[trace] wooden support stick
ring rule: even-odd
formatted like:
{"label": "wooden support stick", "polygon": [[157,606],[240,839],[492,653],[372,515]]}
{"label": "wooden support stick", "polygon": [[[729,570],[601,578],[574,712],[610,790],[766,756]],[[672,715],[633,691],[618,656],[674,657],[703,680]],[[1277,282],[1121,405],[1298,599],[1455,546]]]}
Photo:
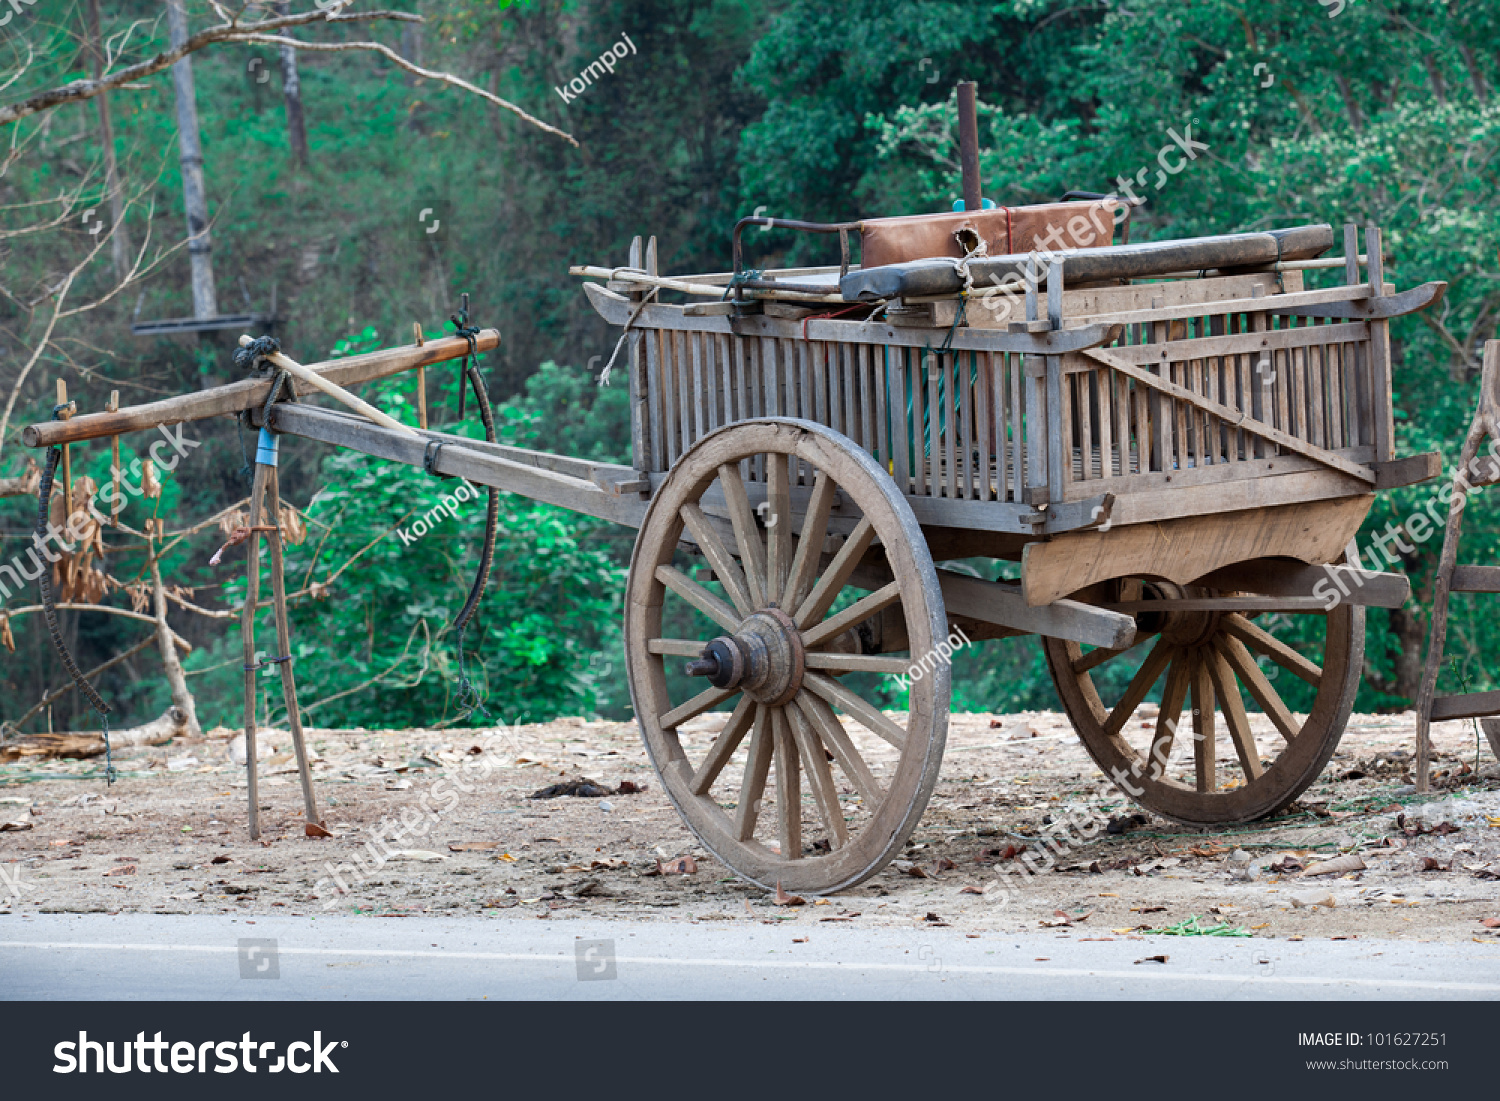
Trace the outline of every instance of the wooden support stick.
{"label": "wooden support stick", "polygon": [[[119,526],[119,515],[123,507],[123,502],[120,491],[122,471],[119,436],[111,436],[111,453],[112,457],[111,474],[113,492],[111,499],[111,525],[115,527]],[[106,412],[115,413],[119,411],[119,391],[114,389],[111,393]]]}
{"label": "wooden support stick", "polygon": [[249,836],[251,840],[259,840],[257,760],[256,750],[257,716],[256,681],[257,665],[254,636],[254,616],[259,600],[260,551],[260,533],[253,530],[262,524],[262,508],[268,474],[272,468],[258,462],[255,468],[249,511],[250,537],[247,541],[247,588],[241,616],[241,628],[244,660],[245,728]]}
{"label": "wooden support stick", "polygon": [[[283,566],[283,549],[279,521],[280,513],[279,476],[277,467],[271,466],[267,480],[269,513],[268,521],[274,530],[267,532],[271,558],[271,575],[278,645],[278,658],[288,658],[292,653]],[[322,825],[313,789],[300,712],[297,700],[294,672],[290,659],[279,662],[285,704],[296,755],[304,800],[307,824],[318,826]]]}
{"label": "wooden support stick", "polygon": [[[64,512],[64,527],[72,519],[72,485],[70,447],[65,443],[62,447],[62,465]],[[72,409],[68,408],[69,402],[66,380],[58,379],[56,385],[57,404],[62,407],[57,416],[64,421],[71,419]]]}
{"label": "wooden support stick", "polygon": [[[418,435],[415,431],[305,366],[278,352],[265,357],[269,362],[319,390],[379,425],[413,436]],[[242,347],[253,343],[253,339],[247,335],[242,335],[239,342]]]}
{"label": "wooden support stick", "polygon": [[[429,427],[425,373],[425,367],[418,366],[417,371],[417,395],[419,426],[421,430],[426,431]],[[415,344],[419,347],[425,345],[425,339],[419,322],[413,322],[413,331]]]}

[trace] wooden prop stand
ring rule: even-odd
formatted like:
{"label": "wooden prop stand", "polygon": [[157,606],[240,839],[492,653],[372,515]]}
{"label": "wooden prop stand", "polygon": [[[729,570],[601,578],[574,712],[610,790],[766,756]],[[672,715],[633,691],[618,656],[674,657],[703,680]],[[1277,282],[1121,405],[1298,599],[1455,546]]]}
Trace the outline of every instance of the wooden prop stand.
{"label": "wooden prop stand", "polygon": [[261,664],[256,659],[254,640],[254,613],[259,601],[260,536],[264,534],[270,549],[271,574],[278,654],[267,662],[279,665],[285,706],[298,765],[308,833],[323,829],[314,793],[291,660],[290,630],[284,579],[284,551],[279,523],[278,438],[263,427],[258,443],[250,510],[250,537],[247,548],[247,593],[242,615],[242,633],[244,650],[247,775],[250,839],[259,838],[256,744],[257,726],[255,680]]}
{"label": "wooden prop stand", "polygon": [[[1483,361],[1479,405],[1466,438],[1454,480],[1443,546],[1434,582],[1434,602],[1424,674],[1417,701],[1417,754],[1415,786],[1418,793],[1428,792],[1431,751],[1430,722],[1474,717],[1479,718],[1492,749],[1500,758],[1500,695],[1500,691],[1486,691],[1438,697],[1435,693],[1445,649],[1450,592],[1500,593],[1500,566],[1458,565],[1456,554],[1469,490],[1500,481],[1495,459],[1500,453],[1500,339],[1486,343]],[[1489,461],[1479,462],[1479,446],[1487,438],[1491,441]]]}

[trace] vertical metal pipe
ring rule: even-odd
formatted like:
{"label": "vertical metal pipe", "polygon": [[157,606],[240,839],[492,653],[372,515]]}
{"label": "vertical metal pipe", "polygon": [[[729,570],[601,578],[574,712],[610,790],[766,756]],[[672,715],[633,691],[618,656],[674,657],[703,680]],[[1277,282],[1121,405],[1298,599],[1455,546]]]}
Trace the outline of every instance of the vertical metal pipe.
{"label": "vertical metal pipe", "polygon": [[965,81],[957,84],[957,98],[963,199],[965,211],[972,212],[980,210],[982,206],[982,191],[980,179],[975,82]]}

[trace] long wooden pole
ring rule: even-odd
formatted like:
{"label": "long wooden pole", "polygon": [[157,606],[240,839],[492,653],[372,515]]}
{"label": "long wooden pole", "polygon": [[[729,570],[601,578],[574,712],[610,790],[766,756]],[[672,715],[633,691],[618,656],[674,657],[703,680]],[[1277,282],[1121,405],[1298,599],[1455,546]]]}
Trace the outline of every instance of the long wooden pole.
{"label": "long wooden pole", "polygon": [[297,700],[284,575],[284,557],[280,525],[279,469],[271,465],[267,479],[269,511],[269,524],[273,529],[267,533],[271,559],[271,576],[282,685],[289,726],[297,759],[307,823],[314,826],[322,826],[313,788],[300,711]]}
{"label": "long wooden pole", "polygon": [[249,510],[250,537],[247,541],[247,588],[241,616],[245,699],[244,714],[249,836],[252,841],[260,837],[256,745],[257,723],[256,677],[258,670],[254,638],[255,626],[255,610],[259,602],[260,552],[260,533],[254,530],[261,525],[262,507],[270,467],[258,461],[255,467]]}
{"label": "long wooden pole", "polygon": [[[256,378],[110,413],[102,412],[75,417],[69,422],[46,422],[26,427],[21,436],[26,447],[41,448],[232,414],[264,405],[272,380]],[[304,366],[326,380],[347,387],[468,355],[468,342],[459,336],[429,340],[421,346],[406,346]],[[498,347],[501,338],[498,330],[483,329],[476,338],[477,350],[482,353]],[[297,394],[311,393],[317,388],[299,379],[294,385]]]}

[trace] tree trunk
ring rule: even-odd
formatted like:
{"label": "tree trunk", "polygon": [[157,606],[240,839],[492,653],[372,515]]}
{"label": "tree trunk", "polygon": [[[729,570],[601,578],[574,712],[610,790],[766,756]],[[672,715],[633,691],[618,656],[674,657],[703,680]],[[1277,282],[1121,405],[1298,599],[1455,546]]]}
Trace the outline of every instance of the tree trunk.
{"label": "tree trunk", "polygon": [[[102,732],[71,732],[28,735],[0,747],[0,762],[8,763],[25,759],[63,757],[84,758],[104,755],[106,746]],[[162,745],[174,738],[188,736],[191,732],[187,724],[187,718],[179,708],[173,706],[159,718],[136,728],[112,731],[110,735],[110,750],[115,751],[129,747]]]}
{"label": "tree trunk", "polygon": [[1467,46],[1459,46],[1460,52],[1464,60],[1476,98],[1483,104],[1487,101],[1488,89],[1473,50]]}
{"label": "tree trunk", "polygon": [[1352,129],[1357,133],[1363,130],[1363,119],[1351,86],[1346,77],[1341,74],[1336,74],[1335,80],[1340,91]]}
{"label": "tree trunk", "polygon": [[148,549],[150,570],[154,593],[154,608],[157,626],[158,643],[174,707],[184,715],[188,731],[194,737],[202,734],[196,712],[195,700],[187,686],[172,632],[167,621],[167,601],[153,540]]}
{"label": "tree trunk", "polygon": [[[109,195],[113,233],[111,242],[113,266],[116,280],[124,281],[131,267],[131,250],[125,221],[124,199],[118,173],[108,92],[101,92],[95,99],[98,113],[107,191]],[[87,0],[85,10],[87,47],[91,58],[92,73],[96,81],[102,74],[103,52],[98,0]]]}
{"label": "tree trunk", "polygon": [[[297,165],[304,167],[310,162],[310,155],[300,92],[300,80],[296,48],[283,45],[279,47],[279,53],[289,145]],[[276,14],[284,16],[290,13],[290,4],[284,0],[275,5]],[[292,30],[282,31],[282,37],[293,37]]]}
{"label": "tree trunk", "polygon": [[[179,143],[186,218],[190,241],[189,246],[194,316],[200,319],[218,315],[211,257],[211,243],[202,154],[191,59],[186,55],[172,66],[179,131]],[[170,42],[175,47],[183,45],[189,36],[184,0],[168,0]]]}

